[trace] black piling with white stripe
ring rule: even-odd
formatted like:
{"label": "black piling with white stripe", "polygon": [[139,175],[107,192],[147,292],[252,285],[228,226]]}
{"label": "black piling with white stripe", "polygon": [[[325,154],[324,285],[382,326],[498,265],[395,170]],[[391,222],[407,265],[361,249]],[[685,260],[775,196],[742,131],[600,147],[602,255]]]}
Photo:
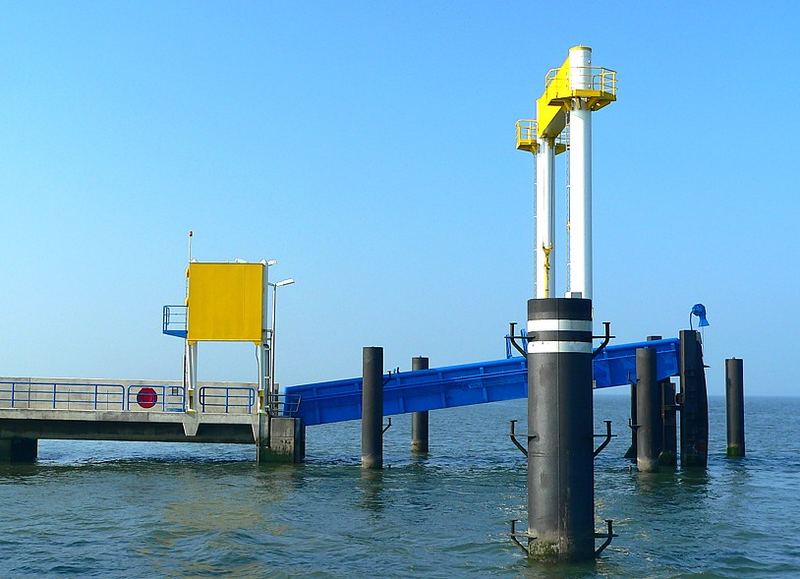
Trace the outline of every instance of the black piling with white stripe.
{"label": "black piling with white stripe", "polygon": [[[429,411],[412,412],[411,424],[412,430],[412,439],[411,448],[412,452],[421,454],[429,452]],[[426,357],[414,357],[412,360],[412,370],[427,370],[429,367],[429,359]]]}
{"label": "black piling with white stripe", "polygon": [[574,561],[594,558],[593,399],[592,392],[592,334],[591,299],[549,298],[528,300],[528,535],[533,538],[529,547],[531,557],[539,560]]}

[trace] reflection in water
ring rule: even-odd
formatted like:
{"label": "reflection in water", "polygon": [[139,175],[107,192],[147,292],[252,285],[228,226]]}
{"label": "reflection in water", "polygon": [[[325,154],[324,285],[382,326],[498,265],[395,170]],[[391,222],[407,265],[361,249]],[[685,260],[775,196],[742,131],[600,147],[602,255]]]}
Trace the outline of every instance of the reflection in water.
{"label": "reflection in water", "polygon": [[384,479],[384,469],[370,469],[360,468],[359,487],[362,493],[362,497],[360,503],[360,507],[368,511],[376,513],[382,512],[385,506],[383,501]]}
{"label": "reflection in water", "polygon": [[645,472],[635,471],[637,484],[638,488],[638,492],[644,495],[652,494],[660,497],[670,485],[674,485],[678,478],[676,471],[671,468],[667,470],[663,468],[656,472]]}

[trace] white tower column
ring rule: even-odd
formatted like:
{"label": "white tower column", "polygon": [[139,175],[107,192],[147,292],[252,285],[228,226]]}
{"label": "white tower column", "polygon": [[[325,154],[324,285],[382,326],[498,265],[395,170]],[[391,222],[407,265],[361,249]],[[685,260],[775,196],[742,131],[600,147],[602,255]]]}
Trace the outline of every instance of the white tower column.
{"label": "white tower column", "polygon": [[[569,212],[569,257],[570,269],[569,292],[579,292],[583,298],[592,299],[592,188],[591,113],[584,98],[574,97],[572,101],[572,107],[570,113],[570,152],[569,169],[570,189]],[[579,46],[571,48],[569,53],[570,69],[570,84],[572,90],[592,89],[591,58],[591,48]]]}
{"label": "white tower column", "polygon": [[536,258],[536,298],[542,298],[555,297],[555,245],[554,241],[555,217],[555,147],[553,138],[539,138],[536,156],[536,216],[535,254]]}
{"label": "white tower column", "polygon": [[197,387],[197,359],[198,353],[197,342],[190,342],[187,340],[185,344],[185,376],[184,380],[185,388],[185,410],[195,412],[199,411],[199,395]]}

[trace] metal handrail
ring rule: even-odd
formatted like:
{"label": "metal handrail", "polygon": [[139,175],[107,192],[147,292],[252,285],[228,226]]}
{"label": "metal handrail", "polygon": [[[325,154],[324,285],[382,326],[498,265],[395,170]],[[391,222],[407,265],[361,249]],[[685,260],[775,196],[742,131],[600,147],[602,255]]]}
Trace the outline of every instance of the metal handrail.
{"label": "metal handrail", "polygon": [[[616,71],[602,67],[590,67],[568,67],[567,73],[562,82],[566,84],[565,88],[570,89],[570,70],[573,68],[588,71],[591,81],[591,85],[588,90],[593,90],[598,91],[616,96],[617,90],[617,86]],[[545,74],[545,89],[546,91],[559,75],[560,68],[552,68]]]}
{"label": "metal handrail", "polygon": [[[256,400],[256,390],[251,387],[202,386],[199,390],[198,395],[201,412],[211,412],[206,408],[224,408],[224,414],[230,413],[231,409],[240,408],[246,408],[246,413],[252,413]],[[223,391],[218,394],[212,391]],[[247,402],[242,402],[243,398]]]}
{"label": "metal handrail", "polygon": [[266,397],[267,407],[272,414],[280,416],[295,416],[299,410],[302,398],[301,396],[293,396],[289,400],[285,394],[275,394]]}
{"label": "metal handrail", "polygon": [[[184,412],[186,405],[186,392],[184,387],[180,385],[150,384],[132,384],[128,386],[126,400],[128,411],[173,412]],[[142,407],[139,404],[138,397],[141,391],[146,388],[153,389],[156,393],[156,399],[153,406],[149,408]],[[132,403],[140,406],[137,409]],[[170,392],[166,391],[170,388]],[[177,396],[178,400],[174,400]]]}
{"label": "metal handrail", "polygon": [[560,67],[559,67],[549,69],[545,75],[545,89],[547,89],[551,83],[557,77],[559,70],[560,72]]}
{"label": "metal handrail", "polygon": [[162,333],[175,332],[185,332],[187,328],[188,309],[186,305],[163,305],[162,322]]}
{"label": "metal handrail", "polygon": [[537,121],[533,119],[521,119],[516,121],[516,136],[517,142],[524,141],[535,141],[537,137],[538,129]]}
{"label": "metal handrail", "polygon": [[31,404],[41,404],[46,403],[52,409],[107,410],[111,408],[125,410],[124,386],[120,384],[44,382],[26,382],[0,381],[0,406],[5,402],[9,402],[12,409],[20,408],[30,408]]}

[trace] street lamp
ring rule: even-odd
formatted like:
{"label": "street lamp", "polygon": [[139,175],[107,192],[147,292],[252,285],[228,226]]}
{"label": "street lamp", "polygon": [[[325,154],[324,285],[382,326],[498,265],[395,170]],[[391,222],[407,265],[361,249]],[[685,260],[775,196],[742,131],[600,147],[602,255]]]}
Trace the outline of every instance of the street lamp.
{"label": "street lamp", "polygon": [[259,413],[263,411],[263,397],[268,395],[269,386],[271,382],[269,377],[271,373],[269,365],[271,358],[271,339],[269,327],[268,289],[271,284],[269,282],[269,268],[277,264],[277,260],[273,259],[265,259],[260,262],[264,267],[264,286],[262,308],[262,330],[261,343],[258,348],[258,364],[259,368],[258,385],[259,394],[257,402],[257,408]]}
{"label": "street lamp", "polygon": [[290,285],[296,283],[292,277],[278,282],[268,284],[273,288],[272,311],[272,324],[270,346],[270,360],[269,391],[271,404],[270,406],[277,415],[278,409],[278,393],[276,389],[275,374],[276,330],[277,292],[278,288]]}

